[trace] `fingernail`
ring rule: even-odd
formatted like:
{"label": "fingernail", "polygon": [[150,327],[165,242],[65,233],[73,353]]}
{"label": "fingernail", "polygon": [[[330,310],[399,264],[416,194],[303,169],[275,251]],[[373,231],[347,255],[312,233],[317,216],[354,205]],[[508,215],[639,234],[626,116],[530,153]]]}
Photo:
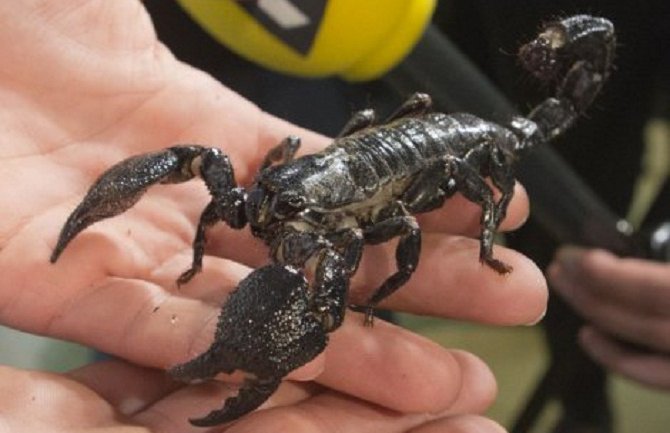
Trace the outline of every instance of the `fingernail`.
{"label": "fingernail", "polygon": [[142,408],[146,407],[147,403],[138,397],[130,396],[121,401],[118,408],[121,413],[125,415],[131,415],[136,413],[142,409]]}
{"label": "fingernail", "polygon": [[524,326],[528,326],[529,327],[537,325],[537,324],[543,320],[546,315],[547,311],[546,307],[543,312],[534,320],[528,323],[524,324]]}

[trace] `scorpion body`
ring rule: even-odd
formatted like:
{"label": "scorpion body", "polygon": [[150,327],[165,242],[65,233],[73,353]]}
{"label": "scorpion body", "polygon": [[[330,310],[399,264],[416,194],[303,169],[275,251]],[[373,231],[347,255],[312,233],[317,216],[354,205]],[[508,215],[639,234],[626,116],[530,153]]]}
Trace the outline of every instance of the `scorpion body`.
{"label": "scorpion body", "polygon": [[[235,229],[249,225],[253,234],[268,243],[272,263],[256,270],[240,282],[222,308],[213,345],[201,355],[169,370],[175,378],[185,381],[214,377],[219,372],[245,371],[249,375],[237,396],[227,399],[223,408],[191,422],[202,427],[232,420],[258,407],[273,393],[287,373],[311,360],[327,346],[327,334],[339,327],[348,306],[349,281],[358,266],[365,244],[375,244],[399,237],[396,255],[397,268],[359,308],[366,312],[366,323],[371,325],[374,306],[406,283],[418,265],[422,236],[414,215],[436,209],[457,192],[481,207],[480,261],[500,274],[511,272],[511,267],[493,257],[493,238],[504,216],[514,189],[514,164],[523,153],[564,133],[592,102],[609,75],[615,44],[614,26],[606,19],[580,15],[547,24],[537,38],[520,48],[520,62],[531,74],[555,87],[555,95],[543,101],[525,117],[516,116],[503,126],[466,113],[448,114],[430,112],[430,97],[417,92],[384,122],[376,124],[373,110],[362,110],[355,114],[332,144],[320,152],[295,158],[301,140],[291,136],[268,152],[251,187],[238,186],[230,159],[219,149],[194,145],[171,147],[158,152],[131,157],[103,173],[65,223],[50,260],[54,263],[70,241],[89,225],[127,210],[153,184],[182,182],[201,176],[213,197],[202,213],[196,230],[192,266],[177,279],[179,285],[187,282],[201,269],[206,239],[206,228],[222,220]],[[304,272],[311,267],[309,281]],[[501,195],[495,200],[494,187]]]}

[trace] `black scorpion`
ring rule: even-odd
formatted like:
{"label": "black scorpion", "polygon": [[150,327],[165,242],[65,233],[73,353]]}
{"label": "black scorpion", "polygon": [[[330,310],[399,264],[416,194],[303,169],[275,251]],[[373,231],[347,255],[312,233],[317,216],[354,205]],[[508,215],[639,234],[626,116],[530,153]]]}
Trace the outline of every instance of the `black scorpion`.
{"label": "black scorpion", "polygon": [[[237,396],[227,399],[223,408],[191,422],[202,427],[230,421],[258,407],[277,389],[284,375],[314,358],[327,346],[328,334],[340,326],[348,305],[349,279],[358,267],[364,244],[377,244],[399,236],[396,254],[397,269],[363,304],[368,325],[376,305],[408,281],[418,264],[422,236],[414,215],[436,209],[457,192],[481,207],[480,260],[499,273],[508,273],[512,268],[492,256],[494,236],[514,192],[514,164],[525,151],[553,139],[570,127],[596,96],[609,74],[615,43],[613,25],[606,19],[580,15],[547,24],[537,38],[519,49],[521,64],[536,77],[555,86],[555,97],[547,98],[525,117],[514,117],[504,126],[465,113],[451,114],[429,112],[430,97],[417,92],[381,125],[375,125],[372,109],[356,113],[333,143],[319,153],[295,158],[301,140],[290,136],[268,153],[251,187],[238,187],[229,158],[219,149],[195,145],[175,146],[158,152],[131,157],[112,167],[97,180],[64,225],[50,261],[55,262],[68,243],[88,225],[128,210],[152,184],[182,182],[201,176],[213,197],[200,216],[193,245],[194,253],[191,268],[180,276],[177,283],[187,283],[202,267],[206,228],[222,220],[237,230],[249,224],[254,234],[270,246],[272,263],[256,270],[242,281],[223,306],[213,345],[203,354],[169,371],[176,378],[187,382],[241,369],[249,375]],[[484,178],[489,178],[500,194],[498,201]],[[309,282],[303,270],[312,265],[314,271]]]}

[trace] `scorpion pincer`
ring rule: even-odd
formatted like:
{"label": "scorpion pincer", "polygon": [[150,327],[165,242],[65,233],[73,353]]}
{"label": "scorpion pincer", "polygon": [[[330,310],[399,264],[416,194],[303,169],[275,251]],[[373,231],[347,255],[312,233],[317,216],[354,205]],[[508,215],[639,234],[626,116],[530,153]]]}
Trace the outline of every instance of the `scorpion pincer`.
{"label": "scorpion pincer", "polygon": [[[546,24],[537,38],[520,48],[520,62],[532,75],[555,86],[555,95],[543,101],[525,117],[515,117],[503,126],[466,113],[446,114],[430,111],[431,100],[427,94],[415,93],[385,121],[376,125],[373,110],[358,111],[329,146],[317,153],[295,158],[301,140],[290,136],[268,153],[250,187],[237,185],[230,159],[219,149],[194,145],[174,146],[158,152],[135,156],[120,162],[101,175],[65,223],[50,260],[55,262],[71,240],[89,225],[128,210],[152,184],[184,182],[200,176],[212,195],[197,224],[191,268],[178,277],[178,284],[186,283],[201,269],[206,239],[206,228],[222,220],[237,230],[249,225],[253,234],[269,245],[271,262],[243,279],[222,307],[213,344],[203,355],[169,370],[175,378],[188,382],[242,369],[248,377],[236,396],[228,398],[222,408],[190,422],[203,427],[231,421],[257,408],[276,390],[285,374],[314,358],[327,346],[328,334],[339,327],[348,306],[349,278],[356,272],[365,244],[378,244],[399,236],[396,254],[397,270],[376,289],[362,307],[370,325],[374,307],[408,281],[418,264],[422,235],[414,215],[438,208],[457,191],[481,207],[480,261],[499,273],[508,273],[512,268],[493,257],[493,239],[513,194],[515,161],[527,151],[558,136],[572,125],[598,94],[610,71],[615,44],[614,26],[604,18],[578,15]],[[305,275],[307,261],[315,266],[309,281]],[[489,178],[501,197],[497,200],[485,179]]]}

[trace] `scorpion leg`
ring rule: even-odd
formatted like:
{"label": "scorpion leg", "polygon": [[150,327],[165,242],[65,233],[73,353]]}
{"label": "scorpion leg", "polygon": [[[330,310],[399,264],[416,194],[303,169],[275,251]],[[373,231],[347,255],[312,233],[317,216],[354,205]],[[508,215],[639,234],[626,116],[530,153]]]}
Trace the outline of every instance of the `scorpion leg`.
{"label": "scorpion leg", "polygon": [[502,152],[498,149],[494,148],[491,153],[490,173],[492,182],[501,193],[501,197],[496,205],[495,211],[494,224],[497,229],[506,215],[507,209],[513,197],[514,191],[515,178],[513,168],[513,162],[505,158]]}
{"label": "scorpion leg", "polygon": [[364,231],[365,240],[372,244],[384,242],[400,235],[400,240],[396,249],[396,256],[397,272],[388,277],[372,295],[362,308],[354,307],[355,310],[364,310],[366,314],[365,321],[365,326],[372,326],[375,306],[384,299],[392,294],[408,281],[418,265],[421,247],[421,232],[414,216],[410,215],[394,216],[376,223]]}
{"label": "scorpion leg", "polygon": [[407,100],[403,102],[401,106],[386,119],[387,123],[400,118],[419,115],[424,113],[430,109],[432,105],[432,100],[428,94],[418,92],[411,95]]}
{"label": "scorpion leg", "polygon": [[327,238],[332,242],[334,247],[340,251],[344,260],[344,264],[351,276],[357,271],[363,252],[365,240],[361,229],[352,229],[340,230]]}
{"label": "scorpion leg", "polygon": [[314,281],[313,311],[320,322],[325,332],[331,332],[338,328],[342,323],[348,303],[347,301],[349,289],[349,283],[351,274],[345,258],[332,249],[325,249],[320,252],[318,259]]}
{"label": "scorpion leg", "polygon": [[271,257],[277,262],[292,266],[296,268],[304,268],[311,259],[315,259],[315,270],[312,291],[314,295],[312,309],[321,322],[325,331],[329,332],[340,326],[345,310],[350,278],[356,270],[361,259],[364,243],[363,235],[360,229],[347,229],[331,235],[327,239],[318,233],[306,231],[298,231],[291,227],[286,227],[271,246]]}
{"label": "scorpion leg", "polygon": [[[493,191],[473,166],[467,159],[461,159],[455,158],[451,160],[453,174],[457,188],[463,195],[467,199],[479,205],[482,209],[481,221],[480,248],[480,261],[486,264],[496,271],[501,274],[510,273],[511,267],[501,261],[494,258],[492,250],[497,227],[496,206]],[[482,146],[473,150],[473,156],[478,150],[487,148]]]}
{"label": "scorpion leg", "polygon": [[[422,93],[414,93],[394,112],[386,119],[386,123],[403,117],[418,115],[427,111],[432,105],[432,101],[429,95]],[[356,112],[336,137],[337,138],[345,137],[370,126],[375,122],[375,112],[371,109],[367,109]]]}
{"label": "scorpion leg", "polygon": [[191,279],[202,269],[202,264],[206,242],[206,229],[220,220],[218,213],[214,205],[211,201],[203,211],[201,215],[196,229],[196,233],[193,242],[193,257],[191,267],[180,275],[177,280],[177,285],[180,286],[187,283]]}
{"label": "scorpion leg", "polygon": [[[449,165],[443,160],[437,160],[426,169],[420,173],[404,192],[401,200],[409,213],[414,214],[428,212],[441,207],[444,203],[446,199],[453,195],[454,191],[454,181],[448,174],[446,169]],[[436,179],[443,180],[437,182]]]}
{"label": "scorpion leg", "polygon": [[281,164],[285,164],[293,160],[301,144],[300,138],[296,136],[288,136],[277,145],[268,151],[261,165],[259,170],[262,170],[270,166],[275,162],[280,162]]}
{"label": "scorpion leg", "polygon": [[341,138],[352,134],[356,132],[371,126],[375,120],[375,114],[374,110],[370,109],[365,109],[355,113],[349,121],[345,125],[336,138]]}

